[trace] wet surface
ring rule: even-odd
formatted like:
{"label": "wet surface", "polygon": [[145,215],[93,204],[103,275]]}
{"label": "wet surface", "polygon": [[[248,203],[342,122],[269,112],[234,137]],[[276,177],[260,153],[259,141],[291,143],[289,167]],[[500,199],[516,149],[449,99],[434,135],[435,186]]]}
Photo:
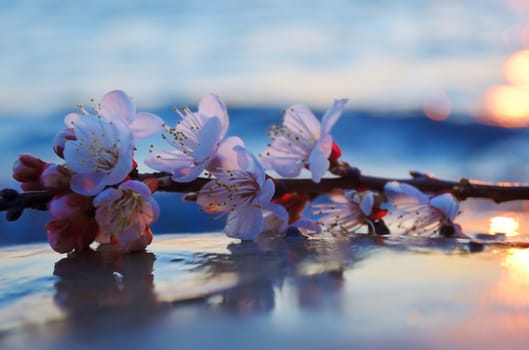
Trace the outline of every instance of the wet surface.
{"label": "wet surface", "polygon": [[297,238],[241,243],[218,234],[159,236],[147,252],[121,256],[106,248],[92,253],[67,257],[56,254],[44,244],[13,246],[0,249],[0,348],[78,349],[124,347],[196,349],[205,348],[369,348],[510,348],[525,348],[529,337],[529,251],[515,244],[503,245],[499,243],[474,250],[468,243],[449,240],[390,240],[359,235],[338,239],[305,240]]}

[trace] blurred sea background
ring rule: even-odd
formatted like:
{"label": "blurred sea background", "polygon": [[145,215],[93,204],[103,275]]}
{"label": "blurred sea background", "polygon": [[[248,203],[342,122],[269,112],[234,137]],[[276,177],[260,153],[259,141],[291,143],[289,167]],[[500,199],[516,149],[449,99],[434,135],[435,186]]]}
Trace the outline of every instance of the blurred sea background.
{"label": "blurred sea background", "polygon": [[[79,104],[89,105],[89,98],[100,99],[108,90],[123,89],[134,99],[138,110],[157,113],[171,125],[178,120],[172,108],[186,106],[194,108],[203,95],[213,91],[227,103],[231,121],[229,134],[241,136],[253,152],[260,153],[268,142],[266,131],[272,124],[281,122],[281,110],[295,103],[308,104],[320,117],[335,98],[348,98],[347,110],[332,133],[343,152],[343,158],[367,174],[389,177],[407,177],[409,169],[427,172],[448,180],[466,177],[489,181],[529,182],[529,54],[529,2],[523,0],[407,1],[283,1],[151,1],[125,0],[80,2],[51,0],[1,0],[0,5],[0,131],[0,187],[19,187],[11,177],[11,167],[18,154],[29,153],[50,162],[60,162],[51,149],[54,135],[64,127],[63,118]],[[153,229],[156,233],[200,232],[221,229],[222,221],[211,222],[190,203],[183,203],[177,194],[158,194],[163,213]],[[45,240],[46,213],[26,211],[21,219],[12,223],[0,221],[0,245]],[[525,203],[515,203],[500,210],[518,212],[516,219],[524,223]],[[156,141],[139,144],[138,161],[145,157],[148,144]],[[492,203],[481,203],[479,209],[492,208]]]}

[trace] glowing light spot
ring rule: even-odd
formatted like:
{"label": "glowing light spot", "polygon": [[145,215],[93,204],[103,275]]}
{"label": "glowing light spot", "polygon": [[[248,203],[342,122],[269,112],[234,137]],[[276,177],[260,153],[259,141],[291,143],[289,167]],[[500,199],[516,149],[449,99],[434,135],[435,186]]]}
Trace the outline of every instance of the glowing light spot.
{"label": "glowing light spot", "polygon": [[489,89],[485,96],[485,102],[486,110],[488,113],[484,120],[484,122],[506,127],[522,127],[529,126],[529,87],[502,85],[504,86],[497,86]]}
{"label": "glowing light spot", "polygon": [[489,234],[493,234],[502,233],[508,236],[515,236],[519,235],[518,229],[519,227],[519,220],[515,218],[499,216],[490,219]]}
{"label": "glowing light spot", "polygon": [[522,249],[514,248],[509,250],[505,258],[502,262],[502,266],[506,267],[516,278],[514,279],[524,280],[526,284],[529,277],[529,249]]}
{"label": "glowing light spot", "polygon": [[522,86],[529,87],[529,50],[525,50],[516,53],[510,57],[508,59],[505,63],[505,73],[507,80],[513,84]]}
{"label": "glowing light spot", "polygon": [[451,110],[451,103],[449,98],[445,91],[438,91],[426,98],[423,105],[423,109],[425,114],[429,119],[437,121],[445,120],[449,117]]}

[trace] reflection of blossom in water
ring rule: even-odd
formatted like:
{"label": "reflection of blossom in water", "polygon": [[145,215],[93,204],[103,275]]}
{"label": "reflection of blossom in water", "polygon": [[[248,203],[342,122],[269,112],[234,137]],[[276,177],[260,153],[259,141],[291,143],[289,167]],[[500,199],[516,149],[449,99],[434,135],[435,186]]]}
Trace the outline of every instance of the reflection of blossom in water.
{"label": "reflection of blossom in water", "polygon": [[351,250],[351,245],[359,244],[368,250],[372,247],[373,240],[365,241],[350,239],[335,240],[331,242],[320,240],[311,240],[299,239],[273,239],[259,240],[255,242],[244,242],[228,245],[230,255],[215,255],[215,261],[208,260],[204,266],[211,275],[228,272],[237,274],[239,282],[237,286],[220,293],[217,306],[227,312],[242,315],[247,315],[270,312],[276,308],[276,293],[282,293],[283,288],[287,285],[291,288],[300,307],[310,309],[316,309],[322,306],[340,300],[335,298],[335,293],[340,291],[344,284],[343,272],[348,266],[363,258],[362,254]]}
{"label": "reflection of blossom in water", "polygon": [[[61,259],[55,264],[54,273],[59,279],[55,285],[54,303],[69,314],[70,320],[74,323],[88,324],[93,320],[101,320],[101,313],[111,312],[113,316],[108,318],[109,323],[117,322],[138,323],[145,322],[148,316],[156,314],[160,309],[154,293],[153,274],[154,254],[143,252],[122,255],[111,251],[105,251],[106,247],[97,251],[91,251],[81,254],[77,254]],[[90,324],[87,330],[95,326]]]}

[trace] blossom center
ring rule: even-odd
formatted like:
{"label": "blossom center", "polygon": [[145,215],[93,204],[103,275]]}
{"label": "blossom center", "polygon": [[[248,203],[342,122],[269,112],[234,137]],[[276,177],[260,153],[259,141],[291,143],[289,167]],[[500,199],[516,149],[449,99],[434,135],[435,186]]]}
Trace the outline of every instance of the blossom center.
{"label": "blossom center", "polygon": [[133,191],[122,191],[122,197],[116,200],[110,207],[111,216],[108,221],[108,223],[111,227],[109,234],[114,234],[123,232],[130,228],[137,220],[140,217],[144,214],[144,208],[143,210],[144,201],[141,195]]}
{"label": "blossom center", "polygon": [[269,132],[269,136],[272,140],[273,144],[269,146],[281,152],[288,154],[294,154],[302,156],[304,162],[307,160],[313,147],[317,140],[313,138],[310,132],[301,129],[295,130],[285,126],[274,125]]}
{"label": "blossom center", "polygon": [[208,212],[225,212],[234,211],[239,206],[245,205],[252,202],[258,194],[260,187],[253,174],[245,171],[235,170],[227,170],[222,174],[215,174],[217,178],[213,180],[212,186],[208,187],[205,191],[201,191],[209,200],[204,208]]}

